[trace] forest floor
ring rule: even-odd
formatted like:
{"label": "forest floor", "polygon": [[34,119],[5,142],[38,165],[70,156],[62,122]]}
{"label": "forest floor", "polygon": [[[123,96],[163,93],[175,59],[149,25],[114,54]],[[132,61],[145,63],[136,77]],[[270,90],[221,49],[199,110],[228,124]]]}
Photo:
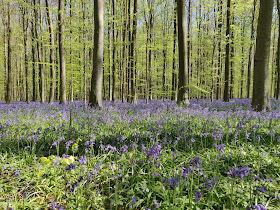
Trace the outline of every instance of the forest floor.
{"label": "forest floor", "polygon": [[280,209],[280,102],[272,99],[272,112],[253,112],[250,107],[250,99],[235,99],[227,103],[219,101],[199,100],[191,100],[189,107],[178,106],[172,101],[152,100],[147,106],[142,99],[135,105],[127,103],[104,101],[104,109],[100,110],[83,106],[83,102],[75,102],[66,105],[50,104],[15,102],[9,105],[0,101],[0,208],[9,209],[203,209]]}

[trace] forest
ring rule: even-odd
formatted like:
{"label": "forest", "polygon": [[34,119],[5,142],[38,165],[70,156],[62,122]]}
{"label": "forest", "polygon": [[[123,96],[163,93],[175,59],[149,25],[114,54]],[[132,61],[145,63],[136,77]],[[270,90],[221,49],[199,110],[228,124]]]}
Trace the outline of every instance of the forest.
{"label": "forest", "polygon": [[[131,101],[131,96],[140,99],[177,99],[179,60],[177,18],[174,0],[143,0],[111,1],[104,1],[104,50],[102,74],[102,100],[114,100]],[[253,81],[254,57],[256,50],[256,36],[259,8],[259,1],[255,0],[207,1],[194,0],[185,2],[186,13],[185,17],[186,21],[187,63],[188,98],[206,99],[223,99],[226,85],[229,98],[252,98]],[[61,74],[59,46],[60,38],[58,1],[26,0],[12,1],[2,0],[1,8],[0,63],[0,100],[5,100],[6,90],[9,82],[11,101],[31,101],[52,102],[60,98],[60,88]],[[67,101],[82,100],[89,100],[92,74],[94,63],[94,16],[93,1],[84,1],[68,0],[63,7],[63,59],[65,75],[64,81],[65,91]],[[278,40],[279,36],[279,25],[278,4],[274,6],[272,23],[269,68],[269,97],[278,98],[279,94],[279,52]],[[11,75],[9,80],[8,68]]]}
{"label": "forest", "polygon": [[0,208],[9,210],[16,209],[99,209],[197,209],[220,210],[248,209],[280,209],[280,4],[279,0],[62,0],[0,0],[0,204]]}

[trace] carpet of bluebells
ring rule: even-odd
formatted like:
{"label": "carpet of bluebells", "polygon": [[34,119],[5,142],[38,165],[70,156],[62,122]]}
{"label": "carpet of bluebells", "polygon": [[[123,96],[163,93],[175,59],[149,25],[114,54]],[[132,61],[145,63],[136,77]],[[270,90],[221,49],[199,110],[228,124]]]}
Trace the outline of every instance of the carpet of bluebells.
{"label": "carpet of bluebells", "polygon": [[178,106],[172,101],[153,100],[147,105],[140,99],[137,105],[127,103],[105,101],[103,110],[83,106],[83,102],[75,102],[66,105],[50,104],[15,102],[9,105],[0,101],[0,209],[152,209],[276,209],[280,209],[280,102],[272,99],[272,112],[253,112],[250,107],[250,99],[236,99],[229,102],[202,100],[191,100],[189,107]]}

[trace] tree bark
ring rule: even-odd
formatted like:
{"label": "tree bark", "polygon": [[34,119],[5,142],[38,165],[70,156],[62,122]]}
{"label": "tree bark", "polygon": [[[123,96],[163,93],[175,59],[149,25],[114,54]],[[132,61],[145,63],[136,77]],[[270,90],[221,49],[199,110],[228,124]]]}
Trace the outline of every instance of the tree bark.
{"label": "tree bark", "polygon": [[231,0],[227,0],[227,27],[226,34],[227,38],[226,51],[225,68],[225,79],[224,96],[224,101],[227,102],[229,101],[229,82],[230,64],[230,26],[230,20]]}
{"label": "tree bark", "polygon": [[113,14],[112,27],[112,44],[113,48],[112,57],[113,61],[112,68],[112,78],[113,82],[112,87],[112,100],[115,101],[116,101],[116,58],[115,60],[116,54],[116,36],[115,19],[116,21],[115,12],[115,0],[112,0],[112,10]]}
{"label": "tree bark", "polygon": [[128,10],[127,12],[128,6],[128,1],[124,0],[125,4],[124,8],[124,12],[125,16],[123,24],[124,25],[123,34],[123,56],[122,71],[123,69],[122,78],[122,92],[121,94],[122,102],[125,102],[126,100],[125,96],[126,90],[126,75],[127,65],[126,67],[127,59],[127,47],[126,43],[127,39],[128,21]]}
{"label": "tree bark", "polygon": [[172,74],[172,91],[171,100],[177,101],[177,86],[178,88],[177,79],[178,75],[177,74],[176,53],[176,44],[177,34],[176,15],[177,17],[176,9],[176,5],[175,3],[174,10],[173,27],[174,27],[173,32],[173,57]]}
{"label": "tree bark", "polygon": [[[280,33],[278,33],[278,38],[277,55],[276,61],[277,69],[277,77],[276,82],[277,80],[276,91],[276,99],[279,100],[280,96]],[[280,32],[280,5],[279,0],[275,1],[277,2],[278,18],[278,29]]]}
{"label": "tree bark", "polygon": [[31,26],[32,40],[32,51],[31,49],[32,55],[32,81],[33,85],[32,96],[32,101],[36,101],[37,99],[37,91],[36,84],[37,86],[36,79],[36,59],[35,52],[36,54],[35,47],[35,29],[36,31],[34,24],[35,26],[34,22],[35,21],[31,22]]}
{"label": "tree bark", "polygon": [[[187,56],[188,76],[188,84],[190,84],[189,87],[189,98],[191,98],[192,88],[192,72],[191,53],[192,43],[191,39],[192,27],[192,23],[191,19],[192,13],[192,0],[189,0],[188,9],[188,24],[187,41]],[[177,90],[176,90],[178,93],[178,76],[175,78],[177,79],[176,83],[177,87],[176,86]],[[176,98],[177,100],[177,96],[176,94]]]}
{"label": "tree bark", "polygon": [[177,11],[178,31],[178,35],[179,55],[179,75],[178,90],[178,94],[177,103],[180,104],[184,104],[188,105],[189,104],[188,95],[188,85],[187,64],[187,52],[186,35],[185,37],[186,32],[185,13],[185,0],[176,0],[177,6]]}
{"label": "tree bark", "polygon": [[219,16],[218,21],[218,31],[219,35],[218,46],[219,55],[218,53],[218,73],[217,77],[216,92],[216,98],[217,100],[220,99],[221,91],[221,84],[220,86],[221,81],[222,67],[222,61],[221,63],[222,57],[222,47],[221,49],[222,41],[222,16],[223,4],[223,0],[220,0],[218,7]]}
{"label": "tree bark", "polygon": [[[234,98],[234,93],[233,89],[234,81],[234,54],[235,50],[234,45],[234,31],[232,28],[231,33],[231,38],[232,42],[231,40],[230,52],[231,50],[230,54],[231,58],[230,65],[230,78],[231,76],[230,83],[230,98]],[[234,25],[235,21],[235,17],[233,12],[232,17],[232,25]]]}
{"label": "tree bark", "polygon": [[11,62],[12,56],[11,58],[12,47],[11,49],[12,40],[11,40],[12,38],[11,33],[12,35],[12,30],[11,13],[10,2],[8,2],[8,43],[7,60],[7,71],[8,69],[7,75],[6,92],[6,103],[9,104],[10,104],[11,100],[12,88],[12,75]]}
{"label": "tree bark", "polygon": [[40,87],[40,95],[41,103],[43,103],[45,102],[45,98],[44,85],[45,87],[44,80],[44,74],[42,62],[41,52],[39,40],[39,33],[37,21],[39,20],[37,4],[36,5],[36,0],[33,0],[35,22],[35,34],[37,50],[38,62],[39,67],[40,81],[39,85]]}
{"label": "tree bark", "polygon": [[[109,93],[109,100],[112,101],[112,69],[111,52],[111,26],[112,22],[110,21],[108,21],[108,59],[109,57],[108,62],[108,66],[109,64],[108,68],[109,76],[108,81],[109,89],[108,87]],[[111,7],[110,2],[109,0],[108,4],[109,4],[109,9],[110,7]],[[109,14],[111,15],[110,10],[110,8],[109,10]]]}
{"label": "tree bark", "polygon": [[132,34],[131,51],[132,52],[131,59],[131,94],[130,103],[136,104],[137,102],[136,85],[136,46],[137,28],[137,20],[138,0],[134,0],[134,4],[133,19],[133,29]]}
{"label": "tree bark", "polygon": [[24,60],[25,76],[25,98],[27,103],[29,103],[29,90],[28,73],[28,64],[27,47],[27,38],[28,22],[28,17],[26,20],[26,14],[27,10],[26,6],[23,6],[22,10],[23,12],[23,22],[24,38]]}
{"label": "tree bark", "polygon": [[244,72],[244,49],[245,51],[244,46],[245,48],[244,44],[246,43],[244,43],[245,27],[245,20],[243,23],[241,35],[241,42],[242,46],[241,49],[241,79],[240,83],[241,81],[240,88],[240,98],[243,98],[243,88]]}
{"label": "tree bark", "polygon": [[249,54],[247,76],[247,98],[250,98],[251,80],[251,75],[252,59],[252,51],[254,43],[254,35],[255,31],[254,26],[255,19],[255,15],[257,0],[254,0],[254,8],[252,14],[251,31],[251,37],[250,41],[251,41],[249,49]]}
{"label": "tree bark", "polygon": [[59,0],[58,14],[59,26],[59,47],[60,65],[60,91],[59,102],[60,104],[64,104],[67,102],[66,99],[66,75],[65,62],[64,43],[64,10],[65,0]]}
{"label": "tree bark", "polygon": [[91,87],[91,89],[89,101],[90,106],[97,106],[101,109],[103,108],[102,103],[102,76],[103,62],[104,40],[104,29],[103,4],[103,0],[94,0],[94,21],[95,25],[94,30],[94,45],[93,58],[94,58],[92,74]]}
{"label": "tree bark", "polygon": [[256,47],[256,51],[254,59],[253,94],[252,102],[252,106],[254,110],[259,111],[271,110],[270,104],[269,93],[269,64],[270,50],[271,36],[272,20],[273,8],[274,0],[260,0],[260,8],[258,22],[257,32]]}
{"label": "tree bark", "polygon": [[153,4],[154,0],[149,0],[151,1],[148,1],[149,12],[148,21],[146,22],[147,26],[147,31],[146,48],[146,94],[145,92],[146,96],[146,104],[148,104],[149,96],[149,82],[148,65],[148,49],[150,37],[150,29],[152,18],[152,14]]}
{"label": "tree bark", "polygon": [[85,27],[85,20],[86,16],[85,18],[86,13],[85,8],[85,0],[82,1],[83,17],[83,63],[84,79],[84,91],[83,89],[84,95],[84,105],[85,107],[87,103],[86,102],[87,95],[86,88],[86,44]]}
{"label": "tree bark", "polygon": [[50,88],[50,92],[49,103],[53,103],[54,102],[55,92],[55,73],[56,75],[55,68],[55,51],[54,42],[55,44],[54,37],[53,28],[52,17],[51,19],[52,14],[50,8],[52,7],[50,3],[49,5],[49,0],[46,0],[46,9],[48,18],[47,18],[49,26],[49,30],[50,38],[49,36],[51,46],[50,47],[50,73],[51,79]]}

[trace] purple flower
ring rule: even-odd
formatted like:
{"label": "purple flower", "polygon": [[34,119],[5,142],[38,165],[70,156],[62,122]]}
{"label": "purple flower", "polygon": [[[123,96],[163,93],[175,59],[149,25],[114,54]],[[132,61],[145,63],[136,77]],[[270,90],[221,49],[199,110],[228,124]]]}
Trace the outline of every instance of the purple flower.
{"label": "purple flower", "polygon": [[53,199],[51,199],[51,206],[52,210],[57,210],[55,209],[62,210],[63,210],[63,207],[59,205],[56,205],[56,201]]}
{"label": "purple flower", "polygon": [[155,204],[156,208],[159,208],[159,205],[157,201],[155,200],[153,200],[154,204]]}
{"label": "purple flower", "polygon": [[204,186],[208,187],[207,188],[207,190],[211,190],[215,187],[216,183],[218,180],[217,178],[213,178],[212,180],[207,180],[204,184]]}
{"label": "purple flower", "polygon": [[195,197],[197,204],[199,202],[202,196],[203,190],[202,188],[200,192],[195,192]]}
{"label": "purple flower", "polygon": [[162,182],[166,184],[171,190],[174,190],[175,188],[178,184],[180,180],[177,175],[176,173],[175,176],[172,178],[169,177],[169,176],[162,179]]}
{"label": "purple flower", "polygon": [[274,181],[270,178],[269,178],[265,180],[265,182],[269,182],[273,183]]}
{"label": "purple flower", "polygon": [[131,165],[133,165],[134,167],[135,163],[135,162],[133,158],[130,159]]}
{"label": "purple flower", "polygon": [[184,166],[181,170],[181,175],[182,175],[184,180],[188,180],[188,175],[193,172],[193,169],[189,167],[190,168],[184,168]]}
{"label": "purple flower", "polygon": [[238,168],[232,167],[232,169],[226,174],[231,175],[233,178],[236,177],[243,179],[241,180],[244,181],[244,177],[249,175],[249,167],[245,166],[243,167]]}
{"label": "purple flower", "polygon": [[266,209],[263,205],[259,204],[260,205],[253,205],[251,209],[262,210],[266,210]]}
{"label": "purple flower", "polygon": [[69,140],[71,141],[69,141],[65,143],[66,149],[68,149],[71,145],[73,142],[74,141]]}
{"label": "purple flower", "polygon": [[134,206],[133,206],[136,202],[136,198],[137,197],[133,196],[132,201],[133,202],[131,206],[131,208],[134,208]]}
{"label": "purple flower", "polygon": [[66,171],[70,171],[76,168],[76,166],[72,163],[70,164],[64,169],[63,170],[63,171],[68,170]]}
{"label": "purple flower", "polygon": [[258,187],[257,190],[262,193],[265,193],[267,189],[267,188],[268,187],[264,186],[261,188]]}
{"label": "purple flower", "polygon": [[152,176],[157,177],[158,177],[159,174],[154,172],[152,172]]}
{"label": "purple flower", "polygon": [[79,159],[79,163],[82,165],[85,165],[87,163],[87,159],[85,155],[81,156],[81,158]]}
{"label": "purple flower", "polygon": [[14,175],[18,175],[16,176],[20,175],[21,170],[15,170],[14,173]]}

